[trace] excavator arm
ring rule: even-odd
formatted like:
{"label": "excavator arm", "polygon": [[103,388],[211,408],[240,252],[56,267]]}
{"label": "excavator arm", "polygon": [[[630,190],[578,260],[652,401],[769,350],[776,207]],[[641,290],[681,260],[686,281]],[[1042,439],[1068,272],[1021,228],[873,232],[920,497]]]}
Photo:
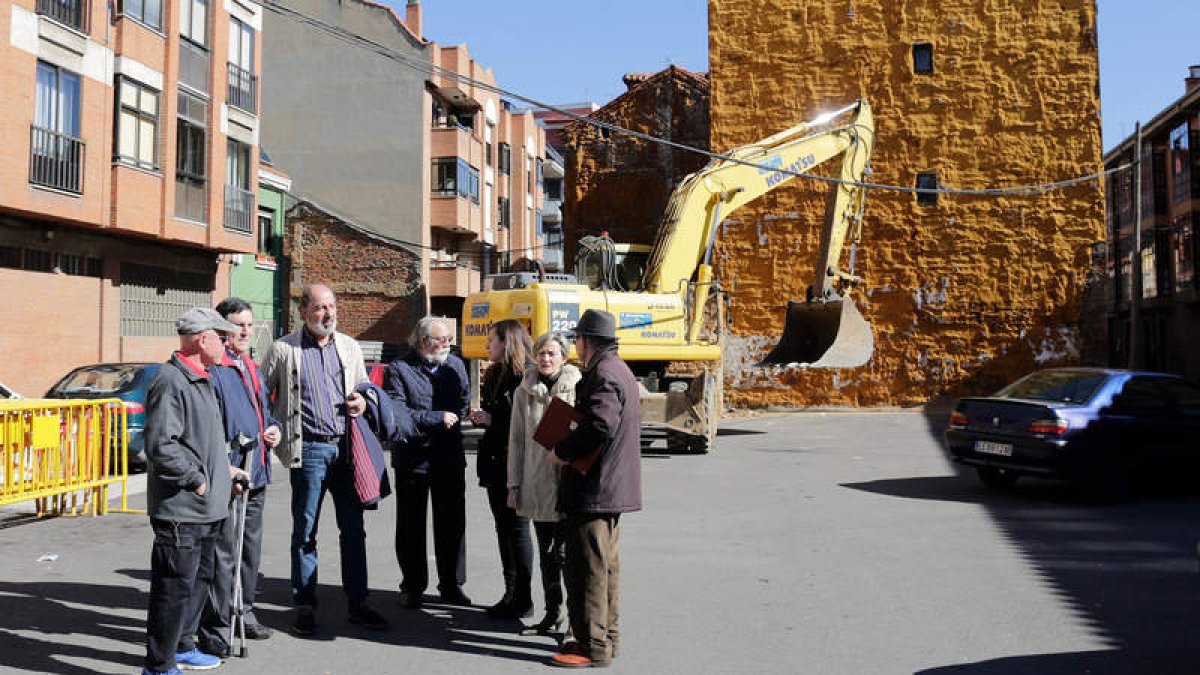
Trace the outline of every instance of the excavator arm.
{"label": "excavator arm", "polygon": [[[873,350],[870,329],[844,293],[859,280],[852,274],[853,252],[847,270],[839,265],[846,242],[857,243],[866,192],[859,184],[867,170],[874,145],[874,125],[869,103],[861,101],[796,126],[758,142],[732,150],[682,181],[671,197],[643,279],[643,290],[659,293],[679,293],[695,276],[698,286],[706,289],[712,280],[711,255],[718,224],[737,209],[829,160],[841,157],[841,165],[830,188],[819,248],[805,302],[790,302],[784,336],[762,365],[805,365],[817,367],[844,367],[865,364]],[[695,294],[696,305],[705,301],[700,292]],[[699,306],[692,313],[698,322]]]}

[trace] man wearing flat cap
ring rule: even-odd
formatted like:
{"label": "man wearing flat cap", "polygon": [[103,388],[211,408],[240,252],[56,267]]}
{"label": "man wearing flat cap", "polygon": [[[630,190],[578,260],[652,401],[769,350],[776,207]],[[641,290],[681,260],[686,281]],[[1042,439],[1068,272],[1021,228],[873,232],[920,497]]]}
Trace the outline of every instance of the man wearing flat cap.
{"label": "man wearing flat cap", "polygon": [[220,410],[208,376],[208,367],[220,364],[225,350],[220,333],[233,333],[239,329],[210,308],[192,308],[175,321],[180,345],[151,382],[147,396],[146,438],[148,511],[154,534],[151,564],[151,585],[147,624],[147,653],[142,674],[176,673],[179,669],[209,669],[220,665],[220,658],[197,650],[194,640],[202,605],[213,575],[215,541],[222,522],[226,518],[234,479],[246,473],[229,465]]}
{"label": "man wearing flat cap", "polygon": [[583,419],[566,439],[555,447],[549,458],[563,465],[557,507],[565,516],[563,527],[566,558],[564,569],[571,634],[576,638],[551,658],[551,665],[563,667],[607,666],[618,653],[620,637],[618,627],[619,515],[641,509],[640,438],[641,409],[639,388],[633,373],[618,354],[615,318],[610,312],[588,309],[581,317],[575,329],[575,349],[584,374],[576,386],[575,407]]}

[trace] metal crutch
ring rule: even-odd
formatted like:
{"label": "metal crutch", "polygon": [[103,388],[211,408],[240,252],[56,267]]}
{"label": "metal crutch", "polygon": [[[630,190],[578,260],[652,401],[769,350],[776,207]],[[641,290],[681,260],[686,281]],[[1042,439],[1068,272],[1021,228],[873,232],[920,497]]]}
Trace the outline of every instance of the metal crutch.
{"label": "metal crutch", "polygon": [[248,657],[245,634],[245,609],[243,603],[243,593],[241,577],[241,570],[244,540],[245,522],[249,495],[250,483],[245,477],[239,476],[234,482],[242,487],[242,491],[238,498],[237,517],[235,523],[235,562],[233,572],[233,584],[228,644],[232,653],[234,641],[234,635],[236,630],[239,640],[239,648],[237,655],[242,658]]}

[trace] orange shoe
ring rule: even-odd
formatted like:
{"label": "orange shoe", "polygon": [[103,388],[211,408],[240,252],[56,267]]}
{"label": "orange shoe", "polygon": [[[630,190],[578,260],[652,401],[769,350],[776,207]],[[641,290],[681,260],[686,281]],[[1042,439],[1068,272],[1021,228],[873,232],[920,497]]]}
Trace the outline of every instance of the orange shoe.
{"label": "orange shoe", "polygon": [[567,668],[608,667],[612,661],[600,661],[594,660],[588,656],[582,654],[570,652],[562,652],[554,655],[548,663],[553,666]]}

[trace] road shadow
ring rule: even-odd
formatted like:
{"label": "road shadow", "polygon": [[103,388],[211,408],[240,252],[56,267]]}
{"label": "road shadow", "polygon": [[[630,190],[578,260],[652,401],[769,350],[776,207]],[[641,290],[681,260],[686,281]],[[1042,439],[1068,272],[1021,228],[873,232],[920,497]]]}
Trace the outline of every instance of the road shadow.
{"label": "road shadow", "polygon": [[1067,605],[1080,623],[1112,649],[1085,652],[1027,655],[921,670],[922,674],[966,673],[971,675],[1089,673],[1200,673],[1200,654],[1193,646],[1200,643],[1200,622],[1195,621],[1200,598],[1200,571],[1196,550],[1200,493],[1193,478],[1140,486],[1130,500],[1116,504],[1099,504],[1082,491],[1060,482],[1025,478],[1007,490],[998,491],[982,486],[972,470],[953,463],[941,442],[951,408],[942,401],[925,412],[927,432],[954,468],[955,475],[889,479],[844,485],[848,488],[909,499],[949,501],[979,505],[985,509],[1001,533],[1054,595]]}
{"label": "road shadow", "polygon": [[[64,582],[17,582],[1,581],[0,596],[4,597],[4,611],[0,613],[0,671],[23,671],[71,675],[97,672],[93,669],[75,665],[70,661],[89,660],[106,662],[134,671],[142,665],[145,637],[144,619],[128,617],[113,613],[111,609],[146,609],[147,594],[136,587]],[[107,649],[80,645],[79,635],[110,640],[125,645],[123,649]],[[71,644],[56,638],[65,635],[72,635]],[[36,630],[38,637],[17,634]]]}
{"label": "road shadow", "polygon": [[1127,651],[1115,650],[1045,654],[1002,658],[967,664],[959,664],[916,671],[916,675],[1071,675],[1078,674],[1101,675],[1123,675],[1132,673],[1162,675],[1192,675],[1198,671],[1196,650],[1177,646],[1174,650],[1160,653],[1131,653]]}
{"label": "road shadow", "polygon": [[[382,631],[367,630],[348,622],[346,600],[340,586],[321,584],[317,588],[318,610],[318,627],[314,635],[296,639],[330,641],[342,636],[383,644],[496,657],[511,660],[541,663],[557,650],[557,641],[547,637],[520,637],[521,621],[498,621],[487,616],[483,606],[462,607],[441,604],[436,595],[426,595],[421,609],[403,609],[399,607],[399,591],[372,590],[367,602],[391,622],[390,629]],[[291,601],[291,589],[289,579],[266,577],[261,585],[254,612],[260,622],[278,631],[287,632],[294,617]]]}

